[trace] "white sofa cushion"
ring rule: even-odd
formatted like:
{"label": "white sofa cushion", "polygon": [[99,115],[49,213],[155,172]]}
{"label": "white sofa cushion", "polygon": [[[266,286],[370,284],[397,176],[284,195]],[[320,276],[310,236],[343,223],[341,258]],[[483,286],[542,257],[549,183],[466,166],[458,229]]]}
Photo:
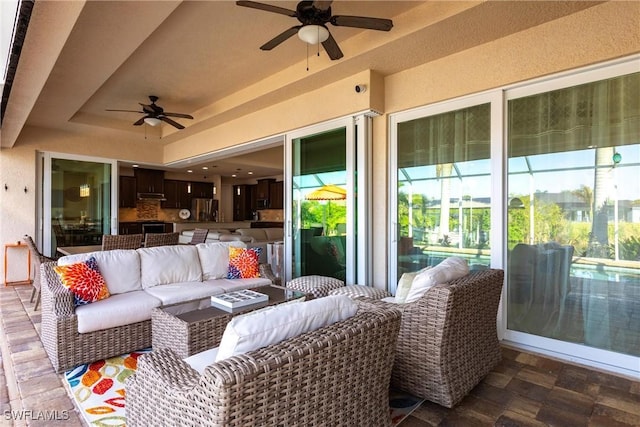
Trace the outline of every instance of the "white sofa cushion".
{"label": "white sofa cushion", "polygon": [[214,280],[206,282],[181,282],[150,287],[144,290],[149,294],[155,297],[161,301],[163,305],[167,305],[206,297],[223,293],[226,291],[215,283],[219,280]]}
{"label": "white sofa cushion", "polygon": [[107,250],[61,257],[58,261],[59,266],[68,265],[86,261],[92,256],[95,257],[99,269],[105,281],[110,294],[114,295],[143,289],[140,278],[140,258],[136,250]]}
{"label": "white sofa cushion", "polygon": [[77,316],[79,333],[84,333],[107,329],[130,324],[151,319],[151,309],[161,306],[161,301],[142,290],[138,290],[121,294],[113,295],[106,299],[89,304],[76,307],[75,312]]}
{"label": "white sofa cushion", "polygon": [[202,375],[206,367],[212,364],[216,359],[218,348],[219,347],[215,347],[195,354],[184,359],[182,359],[200,374]]}
{"label": "white sofa cushion", "polygon": [[278,305],[269,310],[250,313],[236,317],[229,322],[223,334],[215,362],[236,355],[277,343],[282,341],[323,327],[347,319],[357,313],[358,305],[344,294],[315,299],[304,303]]}
{"label": "white sofa cushion", "polygon": [[284,229],[282,228],[265,228],[264,231],[266,235],[267,240],[271,242],[275,241],[279,241],[283,240],[284,236]]}
{"label": "white sofa cushion", "polygon": [[267,235],[263,228],[245,228],[243,229],[237,229],[236,232],[243,236],[250,237],[252,242],[262,242],[267,240]]}
{"label": "white sofa cushion", "polygon": [[415,301],[422,297],[427,291],[431,287],[436,285],[445,283],[457,278],[463,277],[469,273],[469,266],[465,259],[458,257],[449,257],[437,265],[429,269],[422,270],[414,279],[405,301],[407,303]]}
{"label": "white sofa cushion", "polygon": [[139,249],[136,250],[140,256],[141,278],[142,289],[146,289],[153,286],[182,282],[191,282],[202,281],[202,271],[196,247],[189,245],[168,245],[156,247]]}
{"label": "white sofa cushion", "polygon": [[220,288],[225,292],[230,292],[240,290],[253,288],[270,285],[272,284],[269,279],[260,277],[260,278],[232,279],[212,279],[202,282],[204,283],[208,283],[216,286]]}
{"label": "white sofa cushion", "polygon": [[201,243],[196,245],[203,276],[203,280],[226,278],[229,264],[229,246],[242,248],[246,247],[244,243],[240,241],[230,241],[228,242],[206,243]]}

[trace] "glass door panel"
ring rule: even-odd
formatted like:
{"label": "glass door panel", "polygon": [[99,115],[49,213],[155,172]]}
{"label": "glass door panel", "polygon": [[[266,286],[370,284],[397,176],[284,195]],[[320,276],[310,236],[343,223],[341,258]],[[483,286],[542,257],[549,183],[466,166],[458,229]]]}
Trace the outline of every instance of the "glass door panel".
{"label": "glass door panel", "polygon": [[57,246],[68,246],[100,245],[103,234],[110,234],[112,213],[112,175],[113,165],[109,163],[76,160],[51,157],[48,163],[51,167],[45,169],[46,178],[43,194],[45,201],[49,200],[48,204],[44,203],[45,220],[43,222],[45,229],[49,227],[50,233],[44,232],[43,237],[51,236],[43,247],[49,248],[51,254],[55,254]]}
{"label": "glass door panel", "polygon": [[347,208],[349,193],[348,187],[349,183],[347,163],[347,129],[343,127],[337,129],[292,139],[291,147],[292,155],[292,188],[291,199],[292,243],[291,247],[292,265],[292,278],[307,275],[321,275],[346,280],[347,260],[347,237],[348,223]]}
{"label": "glass door panel", "polygon": [[449,256],[458,256],[466,259],[473,269],[490,267],[491,192],[492,188],[490,151],[491,131],[491,104],[482,104],[397,123],[397,148],[396,187],[397,194],[396,225],[397,276],[435,265]]}
{"label": "glass door panel", "polygon": [[640,72],[619,77],[512,99],[508,103],[508,186],[509,200],[507,218],[508,235],[507,324],[510,330],[633,356],[640,356],[640,219],[638,207],[640,190]]}

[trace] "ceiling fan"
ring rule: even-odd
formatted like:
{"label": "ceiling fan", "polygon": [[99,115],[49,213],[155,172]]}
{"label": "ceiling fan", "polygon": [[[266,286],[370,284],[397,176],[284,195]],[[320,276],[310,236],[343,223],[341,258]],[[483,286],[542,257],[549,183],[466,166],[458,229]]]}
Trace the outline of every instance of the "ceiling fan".
{"label": "ceiling fan", "polygon": [[393,26],[392,20],[380,18],[342,15],[331,15],[331,1],[302,1],[298,3],[295,11],[277,6],[251,1],[236,1],[237,5],[285,15],[296,18],[303,24],[289,28],[259,48],[263,50],[271,50],[295,34],[302,40],[310,44],[322,43],[329,57],[334,61],[344,56],[337,43],[325,25],[329,23],[335,26],[342,26],[377,30],[382,31],[389,31]]}
{"label": "ceiling fan", "polygon": [[184,126],[169,118],[170,117],[193,119],[193,116],[186,114],[165,112],[163,108],[159,106],[155,103],[159,98],[153,95],[148,96],[152,104],[147,104],[139,103],[142,107],[142,111],[132,110],[126,110],[108,109],[105,111],[128,112],[132,112],[145,114],[145,116],[132,124],[135,126],[139,126],[145,123],[155,127],[163,121],[179,129],[184,129]]}

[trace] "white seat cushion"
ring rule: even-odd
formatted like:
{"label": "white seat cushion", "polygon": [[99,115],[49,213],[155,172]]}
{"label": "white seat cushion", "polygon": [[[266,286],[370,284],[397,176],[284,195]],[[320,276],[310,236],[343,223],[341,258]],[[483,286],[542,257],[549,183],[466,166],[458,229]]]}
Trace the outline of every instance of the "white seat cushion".
{"label": "white seat cushion", "polygon": [[200,374],[203,374],[206,367],[212,364],[216,360],[218,349],[217,347],[197,353],[184,359],[182,359]]}
{"label": "white seat cushion", "polygon": [[157,247],[138,249],[136,250],[140,256],[141,278],[142,289],[144,289],[154,286],[182,282],[189,282],[202,281],[202,271],[198,254],[196,247],[191,245],[167,245]]}
{"label": "white seat cushion", "polygon": [[203,276],[203,280],[226,278],[227,277],[229,262],[229,246],[244,248],[245,244],[240,241],[230,241],[228,242],[206,243],[201,243],[196,245]]}
{"label": "white seat cushion", "polygon": [[277,305],[271,309],[258,311],[235,317],[228,324],[222,337],[217,355],[215,360],[218,361],[236,355],[277,343],[282,341],[332,324],[346,319],[356,314],[358,305],[344,294],[315,299],[304,303]]}
{"label": "white seat cushion", "polygon": [[469,273],[469,266],[465,259],[458,257],[449,257],[437,265],[429,269],[422,270],[414,279],[405,301],[407,303],[415,301],[422,297],[431,287],[439,284],[443,284],[457,278],[463,277]]}
{"label": "white seat cushion", "polygon": [[59,266],[68,265],[86,261],[92,256],[95,257],[99,269],[104,279],[110,294],[114,295],[143,289],[142,288],[140,277],[140,258],[136,250],[107,250],[61,257],[58,261]]}
{"label": "white seat cushion", "polygon": [[207,280],[202,283],[209,283],[217,287],[221,288],[224,292],[228,292],[264,286],[272,284],[270,280],[266,278],[259,278],[235,279],[223,279]]}
{"label": "white seat cushion", "polygon": [[219,294],[225,292],[223,288],[215,285],[216,280],[208,282],[182,282],[156,286],[145,289],[147,293],[162,301],[163,305],[172,304],[206,297]]}
{"label": "white seat cushion", "polygon": [[110,296],[110,297],[93,303],[76,307],[75,312],[77,316],[79,333],[84,333],[107,329],[130,324],[151,319],[151,313],[152,309],[161,306],[161,301],[142,290],[139,290]]}

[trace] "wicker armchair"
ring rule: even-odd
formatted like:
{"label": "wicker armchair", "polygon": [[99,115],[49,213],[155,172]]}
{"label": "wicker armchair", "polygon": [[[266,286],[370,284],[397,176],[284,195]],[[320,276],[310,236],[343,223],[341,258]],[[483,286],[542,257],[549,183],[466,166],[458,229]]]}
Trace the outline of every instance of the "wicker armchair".
{"label": "wicker armchair", "polygon": [[35,243],[31,237],[26,235],[22,238],[26,243],[31,253],[31,258],[34,265],[34,276],[32,284],[33,288],[30,300],[31,304],[35,302],[34,310],[38,310],[41,298],[41,290],[40,267],[41,263],[54,261],[54,259],[43,255],[38,249]]}
{"label": "wicker armchair", "polygon": [[143,234],[129,234],[127,235],[103,235],[102,240],[102,250],[129,249],[137,249],[141,247],[143,239]]}
{"label": "wicker armchair", "polygon": [[402,322],[391,382],[394,387],[449,408],[453,407],[489,373],[501,360],[501,350],[497,335],[497,312],[502,290],[504,275],[503,270],[489,269],[476,271],[443,285],[437,285],[427,291],[425,295],[416,301],[404,304],[394,304],[366,299],[377,306],[394,306],[402,311]]}
{"label": "wicker armchair", "polygon": [[358,426],[391,426],[388,404],[389,381],[401,315],[395,309],[361,309],[355,316],[342,322],[257,350],[212,364],[200,375],[169,349],[160,349],[139,358],[137,372],[126,380],[126,402],[127,426],[165,425],[242,427],[271,425],[292,426],[353,426],[356,416]]}
{"label": "wicker armchair", "polygon": [[145,234],[145,238],[144,245],[146,248],[159,246],[172,245],[177,245],[179,242],[179,232],[173,232],[171,233],[149,233]]}

